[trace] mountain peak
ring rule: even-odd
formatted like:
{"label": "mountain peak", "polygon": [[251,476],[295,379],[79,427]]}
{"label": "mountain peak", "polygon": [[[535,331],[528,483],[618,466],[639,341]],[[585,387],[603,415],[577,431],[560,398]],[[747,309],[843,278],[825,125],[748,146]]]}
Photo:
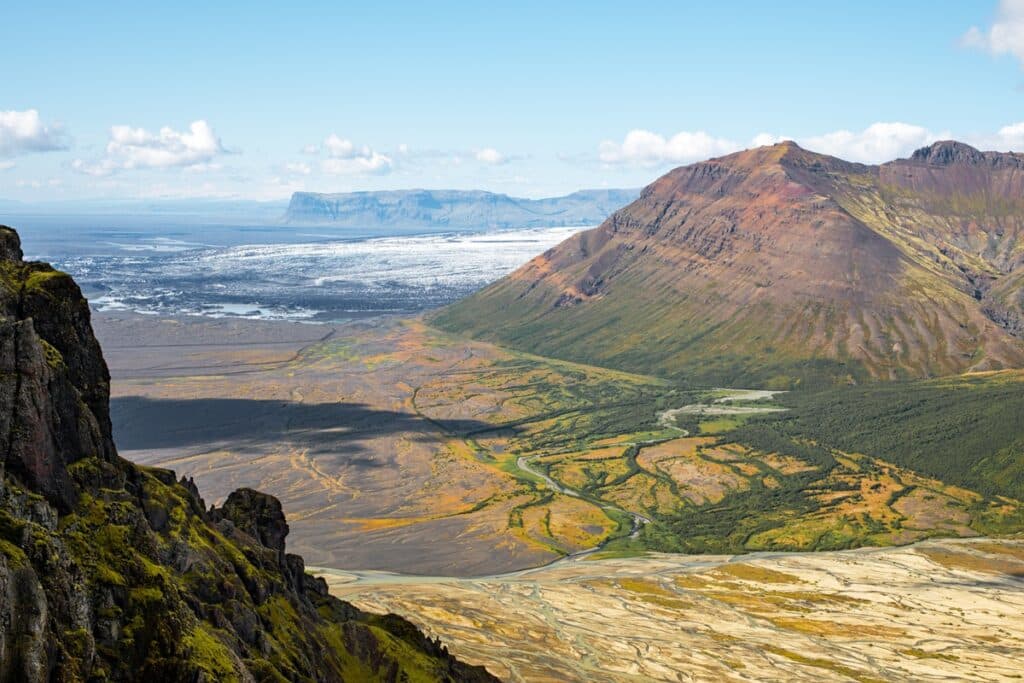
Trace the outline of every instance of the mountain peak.
{"label": "mountain peak", "polygon": [[729,155],[691,165],[697,167],[707,163],[723,164],[733,169],[750,172],[782,167],[790,171],[814,172],[824,170],[838,170],[850,171],[861,166],[835,157],[805,149],[793,140],[785,140],[776,143],[747,149]]}
{"label": "mountain peak", "polygon": [[985,160],[986,154],[967,144],[953,140],[943,140],[918,149],[911,155],[911,161],[939,165],[949,165],[957,163],[977,164]]}
{"label": "mountain peak", "polygon": [[759,165],[776,163],[790,156],[801,154],[814,154],[805,150],[792,140],[785,140],[772,144],[749,148],[720,158],[720,160],[731,160],[742,166],[751,165]]}
{"label": "mountain peak", "polygon": [[804,151],[802,147],[799,144],[792,140],[786,139],[769,146],[770,147],[783,150],[787,152],[792,151]]}
{"label": "mountain peak", "polygon": [[791,139],[773,144],[751,148],[674,169],[644,189],[642,196],[667,201],[693,201],[702,202],[712,197],[743,197],[745,202],[765,202],[771,197],[792,199],[811,194],[827,194],[828,178],[835,174],[854,174],[864,172],[868,167],[804,149]]}

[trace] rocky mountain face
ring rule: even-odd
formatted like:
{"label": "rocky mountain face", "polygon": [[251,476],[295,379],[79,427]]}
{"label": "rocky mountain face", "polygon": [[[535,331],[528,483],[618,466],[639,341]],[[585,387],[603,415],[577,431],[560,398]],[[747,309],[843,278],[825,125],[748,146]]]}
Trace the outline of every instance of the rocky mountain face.
{"label": "rocky mountain face", "polygon": [[364,229],[380,227],[442,229],[477,228],[515,228],[576,226],[600,223],[614,211],[639,196],[638,190],[584,190],[562,197],[533,200],[480,191],[434,190],[409,190],[402,191],[360,192],[336,194],[294,193],[285,216],[286,222],[298,224],[323,224]]}
{"label": "rocky mountain face", "polygon": [[871,167],[809,152],[791,142],[755,149],[676,169],[644,189],[640,197],[593,230],[578,234],[481,292],[442,311],[434,320],[440,326],[547,355],[713,383],[749,383],[785,387],[807,382],[839,382],[931,376],[1024,365],[1024,156],[978,151],[959,142],[939,142],[906,159]]}
{"label": "rocky mountain face", "polygon": [[237,490],[218,508],[207,509],[194,485],[166,470],[138,467],[120,458],[112,441],[108,410],[109,374],[91,329],[88,306],[72,279],[42,263],[23,263],[18,234],[0,226],[0,614],[0,682],[63,681],[495,681],[485,670],[460,663],[401,617],[369,615],[329,595],[325,583],[305,573],[302,558],[286,553],[287,524],[278,500],[253,490]]}

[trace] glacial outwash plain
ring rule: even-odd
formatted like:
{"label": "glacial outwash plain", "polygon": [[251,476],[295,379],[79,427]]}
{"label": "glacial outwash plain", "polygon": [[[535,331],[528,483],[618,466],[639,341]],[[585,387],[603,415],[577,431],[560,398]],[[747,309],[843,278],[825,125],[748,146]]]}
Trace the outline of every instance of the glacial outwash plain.
{"label": "glacial outwash plain", "polygon": [[399,612],[446,638],[459,655],[510,681],[578,681],[623,682],[696,680],[713,681],[880,681],[1015,680],[1020,676],[1019,655],[1024,647],[1021,578],[1024,567],[1024,543],[988,541],[928,541],[910,547],[729,557],[652,554],[638,557],[563,561],[544,568],[480,579],[418,578],[384,574],[323,571],[333,593],[366,608]]}

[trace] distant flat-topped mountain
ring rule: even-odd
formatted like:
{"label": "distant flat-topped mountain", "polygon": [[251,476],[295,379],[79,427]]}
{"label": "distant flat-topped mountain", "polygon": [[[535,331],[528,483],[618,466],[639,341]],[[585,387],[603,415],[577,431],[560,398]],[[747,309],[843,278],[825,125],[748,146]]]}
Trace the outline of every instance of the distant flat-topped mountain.
{"label": "distant flat-topped mountain", "polygon": [[547,355],[709,382],[791,385],[808,380],[842,381],[929,376],[1024,365],[1024,155],[981,152],[958,142],[938,142],[908,158],[872,167],[812,153],[789,141],[675,169],[644,189],[639,199],[612,215],[598,228],[578,234],[475,295],[441,311],[434,319],[440,326]]}
{"label": "distant flat-topped mountain", "polygon": [[336,226],[359,228],[387,227],[458,228],[506,228],[574,226],[600,223],[614,211],[637,198],[639,190],[584,190],[562,197],[539,199],[527,199],[481,191],[437,190],[413,190],[324,194],[299,192],[293,194],[284,219],[289,223],[302,224],[328,224]]}

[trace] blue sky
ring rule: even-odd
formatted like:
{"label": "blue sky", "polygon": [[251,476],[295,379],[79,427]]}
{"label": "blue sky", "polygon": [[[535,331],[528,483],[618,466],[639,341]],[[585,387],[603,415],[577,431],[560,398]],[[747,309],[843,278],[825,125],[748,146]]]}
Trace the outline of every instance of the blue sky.
{"label": "blue sky", "polygon": [[670,167],[784,137],[854,160],[883,161],[939,137],[957,137],[987,148],[1024,149],[1024,1],[878,2],[557,3],[457,3],[219,3],[12,3],[5,7],[0,54],[0,198],[28,200],[204,196],[271,199],[286,197],[294,190],[335,191],[413,187],[478,188],[543,197],[585,187],[644,185]]}

